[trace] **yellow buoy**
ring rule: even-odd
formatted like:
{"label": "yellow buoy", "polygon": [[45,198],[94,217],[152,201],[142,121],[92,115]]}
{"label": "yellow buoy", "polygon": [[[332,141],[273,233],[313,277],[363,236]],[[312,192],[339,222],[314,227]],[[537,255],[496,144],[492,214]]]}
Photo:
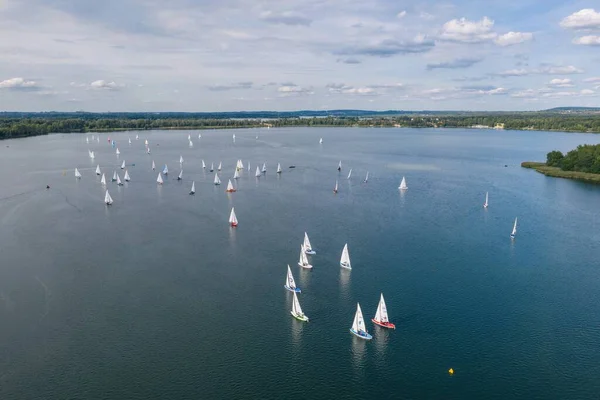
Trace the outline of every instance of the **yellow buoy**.
{"label": "yellow buoy", "polygon": [[450,368],[448,371],[449,374],[452,375],[454,374],[454,372],[453,368]]}

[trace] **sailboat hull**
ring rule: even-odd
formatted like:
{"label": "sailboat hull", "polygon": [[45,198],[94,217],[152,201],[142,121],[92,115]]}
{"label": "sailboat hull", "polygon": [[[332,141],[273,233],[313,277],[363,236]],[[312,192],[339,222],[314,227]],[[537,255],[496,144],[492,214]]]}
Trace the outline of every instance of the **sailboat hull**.
{"label": "sailboat hull", "polygon": [[309,320],[309,318],[304,315],[295,314],[293,311],[290,311],[291,315],[298,320],[304,322],[308,322]]}
{"label": "sailboat hull", "polygon": [[236,227],[239,225],[236,223],[230,223],[230,226],[232,227]]}
{"label": "sailboat hull", "polygon": [[284,285],[284,286],[288,291],[292,292],[301,293],[301,289],[296,287],[297,288],[292,288],[287,285]]}
{"label": "sailboat hull", "polygon": [[372,339],[372,335],[371,335],[366,332],[358,332],[351,328],[350,327],[350,332],[357,337],[364,340],[370,340]]}
{"label": "sailboat hull", "polygon": [[383,322],[372,319],[372,322],[377,325],[381,327],[391,329],[395,329],[395,325],[393,323],[387,322]]}
{"label": "sailboat hull", "polygon": [[195,192],[192,191],[188,194],[191,195],[195,195]]}
{"label": "sailboat hull", "polygon": [[234,189],[229,189],[227,190],[226,191],[226,192],[231,193],[236,192],[236,190]]}
{"label": "sailboat hull", "polygon": [[350,266],[346,263],[342,262],[341,264],[340,262],[340,266],[343,268],[351,270],[352,269],[351,266]]}
{"label": "sailboat hull", "polygon": [[307,249],[306,251],[305,249],[305,253],[308,255],[315,255],[316,253],[317,252],[311,249]]}
{"label": "sailboat hull", "polygon": [[298,265],[303,268],[307,269],[311,269],[314,267],[310,264],[303,264],[299,262],[298,261]]}

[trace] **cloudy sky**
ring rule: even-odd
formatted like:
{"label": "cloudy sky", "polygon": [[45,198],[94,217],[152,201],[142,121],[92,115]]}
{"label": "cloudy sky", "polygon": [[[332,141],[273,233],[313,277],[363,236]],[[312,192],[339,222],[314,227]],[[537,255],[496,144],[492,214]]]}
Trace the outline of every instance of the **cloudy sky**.
{"label": "cloudy sky", "polygon": [[532,110],[560,106],[600,106],[600,3],[596,0],[577,1],[553,0],[461,0],[439,1],[367,0],[0,0],[0,109],[23,111],[210,111],[326,109],[330,108],[428,110]]}

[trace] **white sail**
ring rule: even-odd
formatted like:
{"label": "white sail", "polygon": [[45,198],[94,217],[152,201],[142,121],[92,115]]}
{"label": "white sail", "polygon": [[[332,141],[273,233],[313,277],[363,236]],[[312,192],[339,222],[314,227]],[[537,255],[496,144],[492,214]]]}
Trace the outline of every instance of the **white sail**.
{"label": "white sail", "polygon": [[188,148],[193,148],[193,146],[194,146],[192,141],[190,139],[188,146],[190,147]]}
{"label": "white sail", "polygon": [[195,189],[195,181],[193,181],[190,193],[193,194],[194,194],[196,190]]}
{"label": "white sail", "polygon": [[75,168],[75,172],[74,173],[76,178],[81,178],[82,176],[77,168]]}
{"label": "white sail", "polygon": [[128,182],[131,180],[127,170],[125,170],[124,180]]}
{"label": "white sail", "polygon": [[361,332],[367,333],[367,332],[361,308],[358,302],[357,304],[357,310],[354,319],[352,327],[352,330],[358,333]]}
{"label": "white sail", "polygon": [[323,138],[320,138],[319,143],[322,144],[323,142]]}
{"label": "white sail", "polygon": [[128,144],[130,144],[131,146],[132,142],[130,138],[128,138]]}
{"label": "white sail", "polygon": [[179,174],[177,179],[180,180],[182,180],[183,170],[181,170]]}
{"label": "white sail", "polygon": [[96,158],[95,157],[95,155],[93,151],[89,151],[89,157],[92,159]]}
{"label": "white sail", "polygon": [[258,166],[257,166],[255,174],[256,177],[260,177],[261,176],[261,172]]}
{"label": "white sail", "polygon": [[145,145],[148,146],[149,144],[148,140],[146,138],[145,143]]}
{"label": "white sail", "polygon": [[292,313],[296,316],[303,316],[304,314],[300,305],[296,292],[294,292],[294,296],[292,309]]}
{"label": "white sail", "polygon": [[336,180],[334,189],[334,193],[337,193],[338,191],[338,181]]}
{"label": "white sail", "polygon": [[182,164],[183,164],[184,160],[182,156],[180,155],[179,163]]}
{"label": "white sail", "polygon": [[123,185],[122,181],[121,181],[119,176],[117,174],[117,180],[116,180],[118,185],[120,186]]}
{"label": "white sail", "polygon": [[486,192],[484,207],[487,208],[489,204],[488,201],[489,199],[488,192]]}
{"label": "white sail", "polygon": [[124,159],[121,165],[121,169],[125,169],[125,161]]}
{"label": "white sail", "polygon": [[97,138],[96,136],[97,143],[100,143],[99,135]]}
{"label": "white sail", "polygon": [[342,164],[340,159],[338,166],[338,171],[341,171],[342,167]]}
{"label": "white sail", "polygon": [[299,258],[298,265],[304,268],[312,268],[312,265],[310,265],[306,254],[306,250],[303,244],[301,244],[300,254]]}
{"label": "white sail", "polygon": [[351,178],[352,170],[351,168],[349,171],[348,177],[347,175],[347,179],[350,179]]}
{"label": "white sail", "polygon": [[232,137],[234,142],[235,142],[236,136],[234,133]]}
{"label": "white sail", "polygon": [[238,221],[233,207],[232,207],[229,219],[229,223],[233,226],[237,226],[238,225]]}
{"label": "white sail", "polygon": [[234,192],[235,190],[233,185],[230,179],[229,178],[226,191],[229,192]]}
{"label": "white sail", "polygon": [[138,140],[139,140],[139,136],[137,133],[135,139]]}
{"label": "white sail", "polygon": [[262,172],[266,173],[267,172],[266,163],[263,163],[262,170]]}
{"label": "white sail", "polygon": [[238,170],[237,168],[234,172],[234,176],[233,177],[234,179],[238,179],[240,177],[239,174]]}
{"label": "white sail", "polygon": [[168,175],[168,167],[166,163],[165,165],[162,172],[164,175]]}
{"label": "white sail", "polygon": [[192,135],[188,134],[188,140],[191,140],[191,136]]}
{"label": "white sail", "polygon": [[244,169],[244,165],[241,159],[239,161],[239,167],[240,169]]}
{"label": "white sail", "polygon": [[202,136],[199,132],[198,137],[199,140],[200,138],[201,140]]}
{"label": "white sail", "polygon": [[222,167],[222,163],[220,161],[217,169],[219,171],[221,171]]}
{"label": "white sail", "polygon": [[289,289],[296,289],[296,285],[289,265],[287,267],[287,271],[286,284]]}
{"label": "white sail", "polygon": [[219,178],[217,173],[215,173],[214,184],[216,185],[220,185],[221,183],[220,179]]}
{"label": "white sail", "polygon": [[382,322],[389,322],[387,310],[383,294],[381,294],[380,299],[374,319],[375,321]]}
{"label": "white sail", "polygon": [[347,242],[343,249],[341,257],[340,262],[341,267],[349,269],[352,269],[350,259]]}
{"label": "white sail", "polygon": [[106,185],[106,180],[104,172],[102,175],[101,181],[100,181],[102,185]]}
{"label": "white sail", "polygon": [[514,223],[513,228],[511,233],[511,237],[515,237],[517,232],[517,219],[516,217]]}
{"label": "white sail", "polygon": [[276,173],[282,173],[282,169],[280,163],[278,163]]}
{"label": "white sail", "polygon": [[400,190],[404,190],[408,189],[404,175],[403,177],[399,187]]}
{"label": "white sail", "polygon": [[151,154],[151,152],[150,148],[147,148],[147,154]]}
{"label": "white sail", "polygon": [[152,170],[155,170],[156,168],[154,160],[152,162]]}
{"label": "white sail", "polygon": [[210,172],[214,171],[214,163],[211,163],[210,171],[212,171]]}
{"label": "white sail", "polygon": [[312,248],[309,238],[306,232],[305,232],[303,245],[306,253],[313,254],[315,253],[313,249]]}
{"label": "white sail", "polygon": [[116,171],[114,171],[112,179],[112,181],[116,181],[118,176],[117,175]]}
{"label": "white sail", "polygon": [[159,184],[163,184],[163,182],[164,182],[161,174],[159,172],[157,179],[157,183]]}
{"label": "white sail", "polygon": [[104,203],[105,201],[105,204],[110,205],[113,203],[113,200],[110,195],[107,189],[106,191]]}
{"label": "white sail", "polygon": [[101,175],[101,170],[99,165],[97,165],[97,167],[95,171],[96,175]]}
{"label": "white sail", "polygon": [[89,139],[90,138],[86,137],[86,143],[89,143]]}
{"label": "white sail", "polygon": [[117,148],[115,153],[117,154],[115,155],[120,155],[121,154],[119,150],[119,148]]}
{"label": "white sail", "polygon": [[202,160],[202,168],[205,169],[206,169],[206,165],[204,160]]}
{"label": "white sail", "polygon": [[369,174],[369,172],[367,171],[364,181],[366,183],[368,182]]}

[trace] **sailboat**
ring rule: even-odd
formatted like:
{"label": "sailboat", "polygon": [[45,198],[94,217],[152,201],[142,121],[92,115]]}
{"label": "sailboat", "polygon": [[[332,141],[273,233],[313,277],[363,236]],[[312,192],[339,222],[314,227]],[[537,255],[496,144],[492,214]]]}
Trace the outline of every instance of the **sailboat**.
{"label": "sailboat", "polygon": [[152,162],[152,170],[155,170],[156,168],[154,160]]}
{"label": "sailboat", "polygon": [[182,164],[183,164],[184,160],[182,156],[180,155],[179,163]]}
{"label": "sailboat", "polygon": [[228,181],[226,192],[235,192],[236,190],[233,185],[230,179]]}
{"label": "sailboat", "polygon": [[128,144],[131,145],[132,143],[131,139],[129,137],[128,139]]}
{"label": "sailboat", "polygon": [[369,176],[369,172],[367,171],[364,181],[364,183],[367,183],[368,181]]}
{"label": "sailboat", "polygon": [[288,263],[287,270],[286,284],[283,286],[288,290],[297,293],[301,293],[301,289],[297,287],[296,286],[291,270],[289,265]]}
{"label": "sailboat", "polygon": [[217,170],[220,171],[221,171],[222,167],[222,162],[219,162],[219,164]]}
{"label": "sailboat", "polygon": [[203,159],[202,162],[202,168],[205,169],[206,169],[206,165]]}
{"label": "sailboat", "polygon": [[165,165],[162,172],[164,175],[168,175],[168,168],[166,163]]}
{"label": "sailboat", "polygon": [[214,163],[211,163],[211,166],[209,171],[212,172],[214,171]]}
{"label": "sailboat", "polygon": [[125,170],[124,180],[127,182],[129,182],[131,180],[127,170]]}
{"label": "sailboat", "polygon": [[119,175],[117,175],[117,185],[119,186],[123,186],[123,183],[120,179]]}
{"label": "sailboat", "polygon": [[516,216],[514,223],[512,231],[510,235],[510,237],[514,239],[516,235],[517,231],[517,218]]}
{"label": "sailboat", "polygon": [[116,155],[120,155],[121,154],[119,150],[119,148],[117,148],[115,153]]}
{"label": "sailboat", "polygon": [[267,172],[266,163],[263,163],[262,170],[263,173],[266,173]]}
{"label": "sailboat", "polygon": [[113,200],[110,195],[108,191],[109,190],[106,190],[105,199],[104,201],[106,205],[112,205],[113,201]]}
{"label": "sailboat", "polygon": [[233,134],[233,142],[235,142],[236,136],[237,135]]}
{"label": "sailboat", "polygon": [[90,144],[89,143],[89,139],[90,138],[86,137],[86,143]]}
{"label": "sailboat", "polygon": [[183,170],[180,170],[180,172],[177,178],[178,181],[181,181],[182,179]]}
{"label": "sailboat", "polygon": [[229,221],[231,227],[237,227],[238,223],[238,222],[233,206],[230,214]]}
{"label": "sailboat", "polygon": [[198,137],[199,140],[200,138],[201,140],[202,136],[199,132]]}
{"label": "sailboat", "polygon": [[323,142],[323,138],[320,138],[319,143],[322,144]]}
{"label": "sailboat", "polygon": [[304,246],[304,244],[301,244],[300,259],[299,257],[298,265],[304,268],[308,269],[312,269],[313,267],[308,261],[308,260]]}
{"label": "sailboat", "polygon": [[148,140],[146,138],[145,142],[145,146],[148,146],[149,144]]}
{"label": "sailboat", "polygon": [[338,193],[338,181],[336,180],[335,186],[333,190],[334,193]]}
{"label": "sailboat", "polygon": [[380,294],[380,299],[375,316],[372,320],[373,323],[382,327],[386,328],[395,329],[395,325],[389,321],[386,305],[383,295],[384,294]]}
{"label": "sailboat", "polygon": [[163,180],[162,176],[159,172],[157,179],[157,183],[161,185],[162,185],[164,181]]}
{"label": "sailboat", "polygon": [[239,162],[238,166],[241,171],[242,169],[243,171],[244,167],[242,160],[240,160],[242,159],[238,160],[238,164]]}
{"label": "sailboat", "polygon": [[98,174],[98,176],[101,175],[101,170],[99,165],[98,164],[95,172],[97,176]]}
{"label": "sailboat", "polygon": [[102,174],[102,177],[100,182],[102,185],[106,185],[106,181],[105,174]]}
{"label": "sailboat", "polygon": [[149,147],[147,149],[147,154],[151,154],[151,151]]}
{"label": "sailboat", "polygon": [[399,187],[398,188],[398,189],[403,190],[404,190],[408,189],[404,175],[403,177]]}
{"label": "sailboat", "polygon": [[99,136],[96,137],[97,143],[101,143],[100,142]]}
{"label": "sailboat", "polygon": [[292,307],[291,313],[293,317],[299,320],[304,322],[308,322],[309,318],[305,315],[304,314],[301,308],[296,292],[294,292],[293,304]]}
{"label": "sailboat", "polygon": [[251,171],[250,162],[247,163],[247,169],[249,173]]}
{"label": "sailboat", "polygon": [[352,269],[350,259],[347,242],[343,249],[340,261],[340,267],[348,269]]}
{"label": "sailboat", "polygon": [[195,180],[194,182],[193,180],[191,189],[189,193],[190,195],[194,195],[195,193]]}
{"label": "sailboat", "polygon": [[88,149],[89,155],[89,157],[92,159],[96,158],[95,157],[95,155],[93,151],[89,151]]}
{"label": "sailboat", "polygon": [[114,182],[117,180],[117,175],[116,171],[114,171],[113,176],[111,181]]}
{"label": "sailboat", "polygon": [[238,179],[240,176],[237,168],[234,172],[234,176],[233,177],[234,179]]}
{"label": "sailboat", "polygon": [[138,140],[139,140],[139,136],[137,133],[135,139]]}
{"label": "sailboat", "polygon": [[255,178],[256,176],[257,178],[261,176],[261,172],[258,166],[257,166],[255,174]]}
{"label": "sailboat", "polygon": [[485,202],[483,206],[484,208],[488,208],[488,192],[486,192]]}
{"label": "sailboat", "polygon": [[337,170],[340,171],[341,171],[342,168],[342,164],[340,159]]}
{"label": "sailboat", "polygon": [[278,163],[276,173],[280,174],[281,172],[282,174],[282,169],[280,163]]}
{"label": "sailboat", "polygon": [[351,178],[352,170],[351,168],[349,171],[349,173],[347,177],[348,180]]}
{"label": "sailboat", "polygon": [[316,254],[316,251],[313,250],[308,236],[306,232],[305,232],[303,245],[306,254],[312,255]]}
{"label": "sailboat", "polygon": [[124,159],[121,165],[121,169],[125,169],[125,164],[126,166],[125,161]]}
{"label": "sailboat", "polygon": [[190,139],[189,141],[189,145],[188,143],[189,148],[193,148],[193,146],[194,146],[192,141]]}
{"label": "sailboat", "polygon": [[191,140],[191,134],[188,134],[188,140]]}
{"label": "sailboat", "polygon": [[220,185],[221,183],[221,182],[218,176],[218,173],[215,173],[214,184],[216,185]]}
{"label": "sailboat", "polygon": [[75,168],[75,172],[74,173],[76,178],[80,179],[82,176],[77,168]]}
{"label": "sailboat", "polygon": [[350,332],[361,339],[370,340],[373,338],[366,330],[364,320],[361,309],[359,303],[357,303],[357,308],[352,326],[350,329]]}

